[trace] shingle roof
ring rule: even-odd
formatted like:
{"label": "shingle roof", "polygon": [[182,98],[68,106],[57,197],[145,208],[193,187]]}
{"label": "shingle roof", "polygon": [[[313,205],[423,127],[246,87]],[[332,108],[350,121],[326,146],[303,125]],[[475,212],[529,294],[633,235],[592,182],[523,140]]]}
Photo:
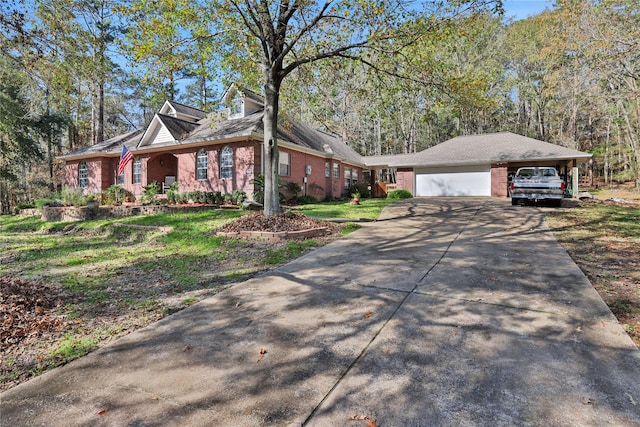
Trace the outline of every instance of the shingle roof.
{"label": "shingle roof", "polygon": [[166,127],[172,135],[176,140],[182,140],[188,137],[191,132],[199,126],[199,123],[194,123],[176,118],[175,117],[161,114],[156,114],[160,120]]}
{"label": "shingle roof", "polygon": [[262,96],[248,89],[242,89],[241,91],[245,97],[249,98],[262,104],[264,100]]}
{"label": "shingle roof", "polygon": [[364,157],[365,165],[372,166],[387,165],[393,167],[439,166],[448,166],[472,164],[481,164],[501,162],[576,159],[589,159],[590,154],[509,132],[456,137],[417,153],[391,156]]}
{"label": "shingle roof", "polygon": [[174,101],[167,101],[177,112],[182,114],[187,115],[201,119],[205,118],[207,114],[205,111],[193,107],[178,103]]}
{"label": "shingle roof", "polygon": [[121,153],[122,145],[126,145],[129,150],[134,149],[143,133],[143,130],[136,130],[131,132],[114,137],[97,144],[79,149],[61,156],[59,158],[64,159],[74,157],[91,157],[96,155],[113,156],[119,156]]}
{"label": "shingle roof", "polygon": [[198,122],[198,127],[192,131],[190,135],[181,142],[184,144],[209,141],[226,138],[231,138],[239,136],[248,136],[256,132],[261,131],[262,121],[262,112],[258,112],[245,117],[231,120],[221,119],[215,115],[210,115],[206,118]]}
{"label": "shingle roof", "polygon": [[[325,154],[332,154],[340,159],[361,164],[361,156],[336,137],[327,133],[319,131],[307,125],[283,117],[279,119],[278,132],[278,139],[284,141]],[[188,138],[183,140],[182,144],[208,141],[212,140],[257,134],[262,135],[264,131],[262,118],[264,113],[260,111],[243,118],[219,121],[212,116],[199,122],[198,128],[193,131]]]}
{"label": "shingle roof", "polygon": [[318,130],[306,124],[295,121],[288,118],[282,118],[278,128],[279,138],[290,141],[297,145],[302,146],[327,154],[331,153],[338,158],[355,163],[362,163],[362,156],[356,152],[336,136]]}
{"label": "shingle roof", "polygon": [[[263,135],[263,112],[259,111],[242,118],[229,120],[221,119],[217,114],[211,114],[196,123],[181,120],[167,115],[157,114],[157,117],[170,132],[180,146],[245,136]],[[315,129],[305,124],[299,123],[284,117],[279,120],[278,133],[278,139],[302,147],[349,162],[362,164],[362,157],[337,137]],[[125,140],[129,149],[133,152],[164,147],[169,148],[176,145],[175,141],[154,144],[136,149],[137,144],[140,140],[143,131],[137,131],[134,138],[133,133],[114,138],[110,144],[103,143],[67,154],[63,158],[104,154],[108,149],[110,154],[119,156],[122,144]]]}

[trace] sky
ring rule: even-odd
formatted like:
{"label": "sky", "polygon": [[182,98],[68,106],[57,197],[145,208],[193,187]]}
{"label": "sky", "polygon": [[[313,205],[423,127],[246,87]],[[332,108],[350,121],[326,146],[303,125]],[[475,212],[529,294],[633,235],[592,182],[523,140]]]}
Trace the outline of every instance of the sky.
{"label": "sky", "polygon": [[513,17],[514,20],[526,19],[528,17],[542,12],[545,8],[552,9],[554,1],[546,0],[504,0],[505,18]]}

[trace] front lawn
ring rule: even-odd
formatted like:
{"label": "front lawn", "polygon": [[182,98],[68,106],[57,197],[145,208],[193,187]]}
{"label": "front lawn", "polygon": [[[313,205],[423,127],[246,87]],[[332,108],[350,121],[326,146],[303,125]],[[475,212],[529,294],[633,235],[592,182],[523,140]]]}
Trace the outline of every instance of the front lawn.
{"label": "front lawn", "polygon": [[559,241],[586,275],[635,343],[640,347],[640,207],[598,202],[583,202],[580,207],[550,211],[547,215],[547,221]]}
{"label": "front lawn", "polygon": [[[231,210],[213,210],[204,212],[153,215],[93,221],[45,223],[36,217],[20,216],[0,216],[0,299],[2,318],[0,325],[0,392],[33,376],[86,354],[104,343],[131,332],[218,292],[234,282],[245,280],[264,270],[273,268],[337,238],[339,234],[310,240],[277,242],[240,240],[215,236],[213,231],[220,226],[250,212]],[[348,202],[308,205],[291,209],[313,216],[375,219],[390,201],[366,199],[359,206]],[[352,224],[340,226],[346,232],[357,227]]]}
{"label": "front lawn", "polygon": [[376,219],[380,214],[383,208],[397,200],[387,199],[360,199],[360,204],[356,205],[345,201],[312,204],[296,206],[290,209],[294,211],[303,213],[309,216],[323,218],[341,218],[354,220],[369,219]]}

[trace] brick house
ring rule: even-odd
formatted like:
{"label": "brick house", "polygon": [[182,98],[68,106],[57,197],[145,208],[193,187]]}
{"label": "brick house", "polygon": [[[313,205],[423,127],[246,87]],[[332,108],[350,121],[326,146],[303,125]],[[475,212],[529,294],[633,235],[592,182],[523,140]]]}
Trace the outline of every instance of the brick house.
{"label": "brick house", "polygon": [[[162,189],[177,181],[181,193],[195,190],[228,193],[238,190],[246,193],[250,199],[254,190],[253,179],[265,172],[262,160],[263,129],[262,98],[249,90],[239,90],[232,86],[222,100],[229,107],[220,112],[209,113],[171,101],[165,103],[145,130],[124,134],[92,146],[80,149],[60,157],[65,163],[65,185],[71,189],[79,189],[85,194],[101,192],[116,183],[138,196],[142,194],[145,186],[155,181]],[[282,181],[299,183],[303,194],[312,196],[317,199],[336,198],[348,193],[352,185],[362,181],[364,165],[361,156],[337,137],[281,116],[278,131],[279,171]],[[116,173],[123,144],[133,154],[134,160],[128,163],[123,174]]]}
{"label": "brick house", "polygon": [[[509,178],[520,166],[554,166],[565,176],[574,196],[578,193],[579,165],[591,159],[590,154],[508,132],[456,137],[417,153],[363,157],[337,137],[286,117],[280,117],[278,130],[279,170],[282,182],[296,182],[303,190],[301,194],[313,196],[318,200],[336,198],[349,194],[352,184],[367,182],[375,197],[384,197],[391,189],[406,189],[415,196],[479,196],[508,197]],[[170,101],[165,103],[145,130],[128,133],[60,157],[65,161],[65,183],[68,188],[79,189],[85,194],[99,192],[114,184],[119,184],[137,196],[143,194],[144,186],[155,181],[164,188],[177,180],[180,193],[196,190],[229,193],[236,190],[244,191],[250,199],[254,192],[253,179],[264,172],[262,157],[263,131],[263,98],[248,90],[238,90],[233,84],[223,97],[223,103],[229,107],[220,112],[210,113]],[[118,162],[123,144],[134,154],[134,160],[128,164],[123,174],[117,175]],[[387,182],[376,182],[376,177],[382,179]]]}

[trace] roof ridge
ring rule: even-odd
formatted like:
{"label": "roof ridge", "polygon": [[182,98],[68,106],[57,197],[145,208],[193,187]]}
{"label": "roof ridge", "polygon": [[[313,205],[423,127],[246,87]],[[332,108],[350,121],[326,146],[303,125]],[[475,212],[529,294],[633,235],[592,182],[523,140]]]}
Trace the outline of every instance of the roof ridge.
{"label": "roof ridge", "polygon": [[198,125],[198,122],[195,122],[178,118],[170,115],[159,113],[157,113],[155,114],[161,118],[168,118],[175,121],[178,121],[192,125]]}
{"label": "roof ridge", "polygon": [[208,112],[204,110],[199,108],[176,101],[172,100],[166,100],[171,104],[176,104],[190,109],[197,110],[204,113],[206,113]]}

